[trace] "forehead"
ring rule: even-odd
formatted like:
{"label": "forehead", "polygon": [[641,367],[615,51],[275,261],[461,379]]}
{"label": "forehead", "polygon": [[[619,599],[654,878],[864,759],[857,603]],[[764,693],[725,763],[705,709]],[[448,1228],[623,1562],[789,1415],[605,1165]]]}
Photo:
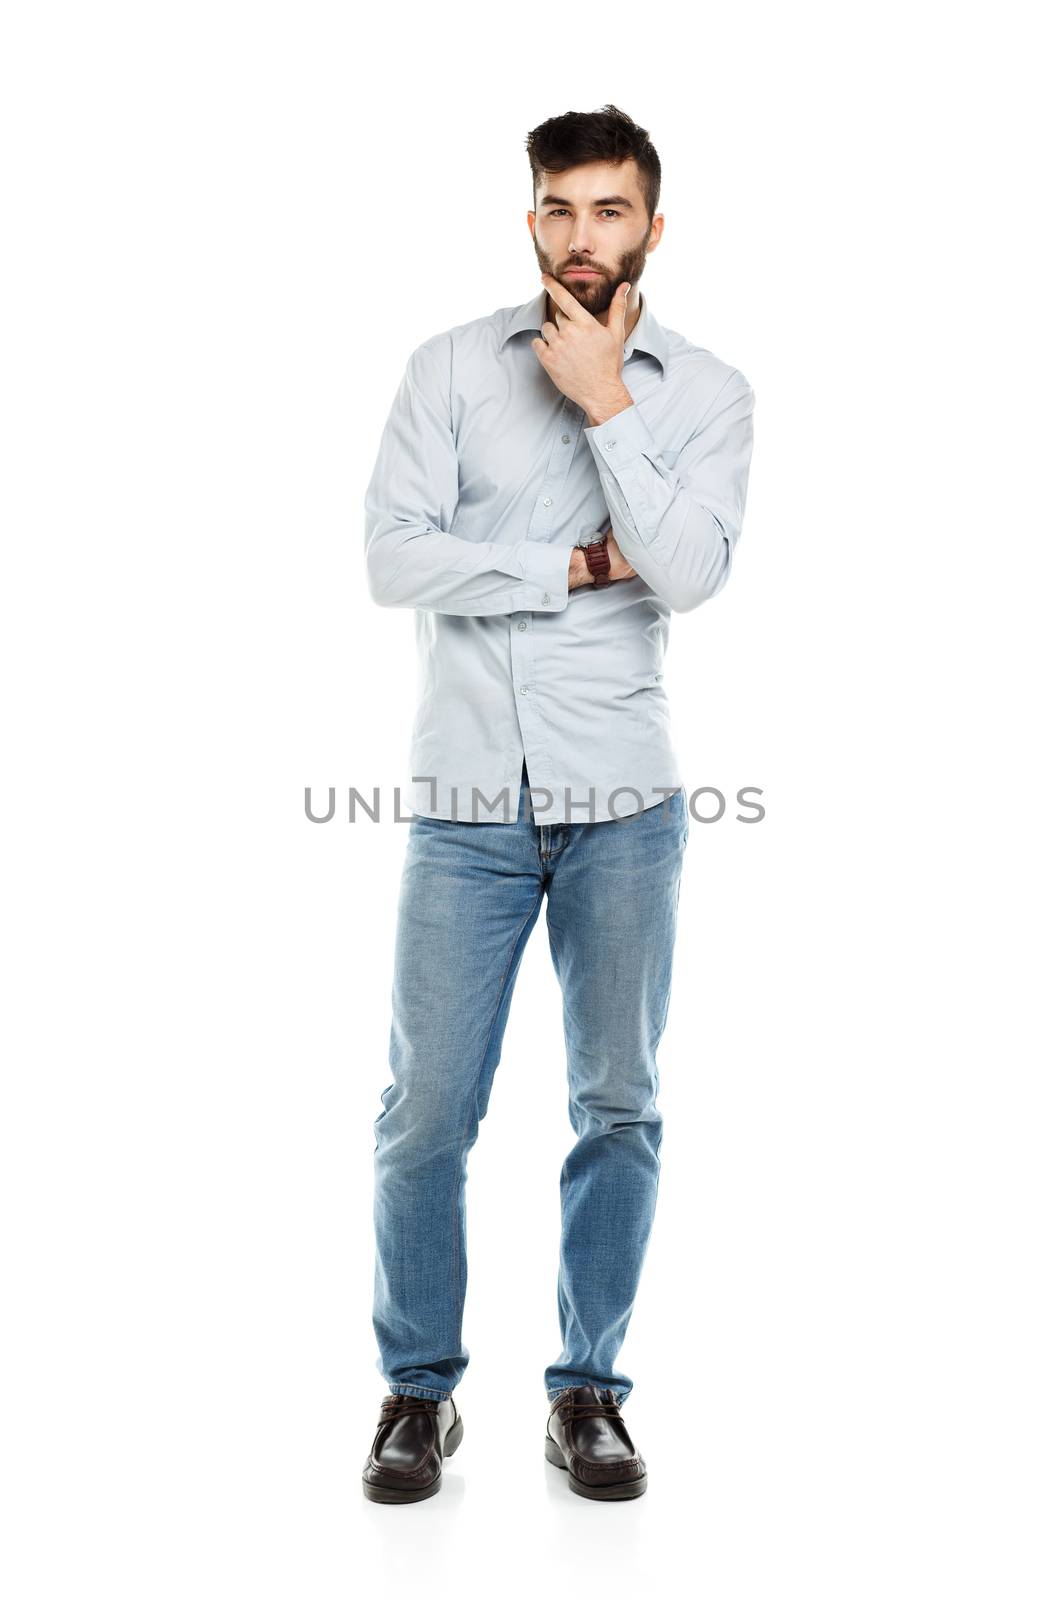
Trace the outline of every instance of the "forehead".
{"label": "forehead", "polygon": [[591,204],[613,196],[624,196],[636,207],[642,202],[637,163],[631,157],[620,163],[594,162],[542,175],[535,186],[538,205],[553,197],[551,204],[561,200],[581,204]]}

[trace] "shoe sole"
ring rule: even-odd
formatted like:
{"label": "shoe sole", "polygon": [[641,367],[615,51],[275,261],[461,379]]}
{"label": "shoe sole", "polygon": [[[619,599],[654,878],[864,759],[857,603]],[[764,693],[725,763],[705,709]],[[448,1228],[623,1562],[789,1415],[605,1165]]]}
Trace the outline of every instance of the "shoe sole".
{"label": "shoe sole", "polygon": [[[363,1478],[363,1489],[366,1497],[375,1502],[389,1504],[419,1502],[438,1493],[442,1485],[442,1472],[426,1487],[407,1490],[368,1482]],[[449,1457],[453,1455],[463,1439],[463,1421],[459,1415],[447,1434],[443,1444],[443,1457]]]}
{"label": "shoe sole", "polygon": [[566,1472],[570,1489],[583,1497],[602,1500],[616,1500],[638,1497],[647,1490],[647,1474],[643,1474],[640,1478],[592,1487],[585,1484],[572,1475],[564,1455],[551,1436],[547,1434],[545,1441],[545,1456],[550,1463]]}

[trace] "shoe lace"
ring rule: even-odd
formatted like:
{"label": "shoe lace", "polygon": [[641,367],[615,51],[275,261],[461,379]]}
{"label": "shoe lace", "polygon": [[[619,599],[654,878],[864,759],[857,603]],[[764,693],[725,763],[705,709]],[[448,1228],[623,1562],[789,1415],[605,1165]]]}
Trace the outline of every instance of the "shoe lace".
{"label": "shoe lace", "polygon": [[[620,1405],[613,1397],[607,1401],[597,1402],[576,1402],[568,1399],[560,1408],[570,1420],[580,1420],[585,1417],[601,1416],[620,1420]],[[612,1396],[611,1389],[604,1392]]]}
{"label": "shoe lace", "polygon": [[421,1412],[437,1415],[439,1401],[404,1395],[393,1395],[389,1398],[385,1398],[381,1406],[381,1421],[388,1420],[399,1414],[403,1415]]}

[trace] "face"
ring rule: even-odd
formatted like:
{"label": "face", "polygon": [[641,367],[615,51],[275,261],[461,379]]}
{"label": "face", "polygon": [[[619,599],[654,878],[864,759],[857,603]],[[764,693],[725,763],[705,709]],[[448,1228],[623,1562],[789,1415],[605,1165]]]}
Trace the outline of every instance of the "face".
{"label": "face", "polygon": [[[540,178],[536,191],[536,210],[528,212],[528,222],[540,268],[555,277],[594,315],[605,315],[620,283],[628,280],[632,286],[629,300],[632,305],[647,256],[657,245],[665,219],[659,212],[650,224],[634,160],[617,164],[602,162],[583,165]],[[574,265],[594,269],[595,276],[576,277],[569,271]]]}

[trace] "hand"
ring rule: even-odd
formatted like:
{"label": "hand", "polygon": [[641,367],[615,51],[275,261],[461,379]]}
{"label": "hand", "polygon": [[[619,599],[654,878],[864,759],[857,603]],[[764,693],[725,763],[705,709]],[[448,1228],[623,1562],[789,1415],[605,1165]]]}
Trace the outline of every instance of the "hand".
{"label": "hand", "polygon": [[559,390],[589,415],[612,414],[634,403],[622,380],[626,303],[630,283],[620,283],[610,305],[607,322],[602,324],[556,279],[544,272],[541,278],[557,308],[558,322],[547,320],[542,324],[542,337],[530,341],[541,364]]}
{"label": "hand", "polygon": [[[607,534],[606,547],[610,560],[610,580],[621,581],[638,575],[627,561],[615,540],[610,526]],[[580,547],[573,547],[569,565],[569,591],[584,586],[593,584],[593,577],[588,568],[585,557]]]}

